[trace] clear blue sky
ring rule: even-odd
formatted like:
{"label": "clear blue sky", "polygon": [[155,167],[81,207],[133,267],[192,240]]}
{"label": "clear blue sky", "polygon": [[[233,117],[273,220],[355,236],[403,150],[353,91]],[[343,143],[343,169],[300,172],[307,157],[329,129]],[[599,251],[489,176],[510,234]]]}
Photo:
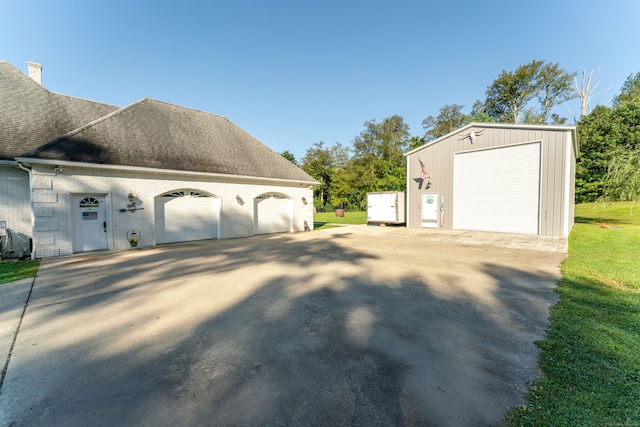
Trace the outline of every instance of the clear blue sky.
{"label": "clear blue sky", "polygon": [[[400,114],[410,126],[412,135],[423,135],[422,120],[446,104],[464,104],[467,112],[474,100],[483,99],[485,90],[500,73],[536,59],[557,63],[569,71],[599,69],[599,89],[612,89],[594,99],[594,104],[609,104],[629,74],[640,71],[640,0],[443,1],[277,0],[173,1],[121,0],[99,1],[81,0],[0,0],[0,59],[7,60],[26,73],[28,59],[43,64],[43,85],[52,91],[121,106],[148,97],[225,116],[276,151],[290,150],[299,160],[314,142],[350,144],[366,121]],[[567,107],[578,113],[576,102],[563,105],[557,112],[568,117]]]}

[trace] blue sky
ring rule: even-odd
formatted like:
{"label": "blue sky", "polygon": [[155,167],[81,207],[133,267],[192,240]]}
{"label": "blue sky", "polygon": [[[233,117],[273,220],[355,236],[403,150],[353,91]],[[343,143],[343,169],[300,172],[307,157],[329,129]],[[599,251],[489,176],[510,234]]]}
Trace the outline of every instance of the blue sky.
{"label": "blue sky", "polygon": [[[288,150],[300,159],[315,141],[331,145],[338,141],[347,146],[364,129],[363,122],[400,114],[410,126],[412,135],[423,135],[422,120],[446,104],[464,104],[467,111],[500,73],[536,59],[560,64],[566,71],[599,70],[599,89],[612,89],[594,99],[593,104],[609,104],[629,74],[640,71],[640,0],[443,1],[277,0],[176,1],[118,0],[105,1],[45,0],[0,0],[0,59],[7,60],[26,73],[27,60],[43,64],[43,85],[52,91],[121,106],[148,97],[225,116],[277,152]],[[578,113],[577,102],[566,103],[556,111],[568,117],[567,107]]]}

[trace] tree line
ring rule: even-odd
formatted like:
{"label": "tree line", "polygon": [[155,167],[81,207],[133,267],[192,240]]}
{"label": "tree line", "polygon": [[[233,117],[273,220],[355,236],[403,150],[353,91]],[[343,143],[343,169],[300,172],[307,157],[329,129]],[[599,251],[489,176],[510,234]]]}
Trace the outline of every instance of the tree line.
{"label": "tree line", "polygon": [[[582,73],[582,83],[577,80],[578,73],[566,71],[556,63],[535,60],[510,71],[503,71],[485,90],[485,99],[475,101],[469,112],[465,114],[463,105],[453,104],[444,105],[437,116],[428,116],[423,121],[424,135],[412,136],[408,125],[399,114],[388,117],[379,122],[374,119],[364,123],[364,128],[347,147],[339,142],[329,146],[320,141],[308,148],[299,166],[320,183],[314,187],[314,204],[317,209],[328,210],[338,207],[354,210],[366,210],[366,193],[381,191],[406,191],[406,165],[405,152],[445,135],[472,122],[524,123],[561,125],[567,123],[569,119],[552,112],[555,107],[575,98],[580,98],[581,115],[573,118],[578,128],[580,151],[576,168],[576,202],[604,200],[638,200],[640,183],[640,73],[630,75],[610,106],[597,105],[591,112],[589,102],[596,95],[593,74]],[[290,152],[286,151],[281,154],[294,163],[299,163]]]}

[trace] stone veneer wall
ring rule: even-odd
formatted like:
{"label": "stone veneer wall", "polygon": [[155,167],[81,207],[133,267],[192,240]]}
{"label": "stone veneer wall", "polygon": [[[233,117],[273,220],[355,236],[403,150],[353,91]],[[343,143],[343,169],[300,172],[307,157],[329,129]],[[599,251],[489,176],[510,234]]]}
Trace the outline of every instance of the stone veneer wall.
{"label": "stone veneer wall", "polygon": [[30,248],[30,238],[32,237],[30,203],[29,194],[29,176],[27,172],[12,165],[2,165],[0,168],[0,221],[6,221],[7,228],[11,233],[13,242],[12,246],[16,256],[21,252],[27,252]]}

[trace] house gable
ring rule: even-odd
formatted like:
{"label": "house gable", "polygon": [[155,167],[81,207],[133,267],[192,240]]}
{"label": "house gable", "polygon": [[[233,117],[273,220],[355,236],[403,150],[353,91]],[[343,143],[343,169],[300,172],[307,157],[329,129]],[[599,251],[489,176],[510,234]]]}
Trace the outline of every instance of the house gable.
{"label": "house gable", "polygon": [[64,95],[53,93],[37,83],[6,61],[0,61],[0,136],[2,140],[0,146],[0,160],[11,160],[87,123],[118,109],[118,107]]}

